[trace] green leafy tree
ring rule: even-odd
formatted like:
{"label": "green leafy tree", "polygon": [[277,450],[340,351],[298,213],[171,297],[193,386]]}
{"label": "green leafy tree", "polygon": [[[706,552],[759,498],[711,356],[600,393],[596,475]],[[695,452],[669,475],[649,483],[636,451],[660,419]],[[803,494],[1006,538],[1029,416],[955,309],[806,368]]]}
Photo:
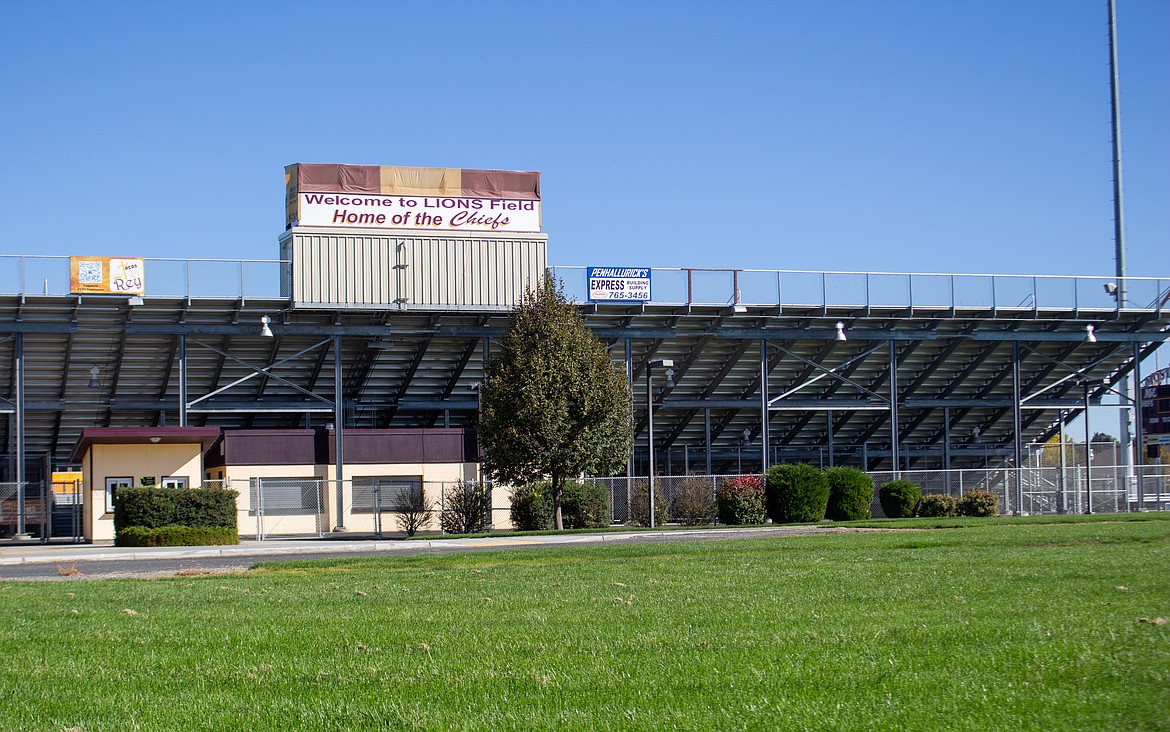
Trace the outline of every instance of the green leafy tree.
{"label": "green leafy tree", "polygon": [[529,290],[513,314],[508,332],[490,359],[481,391],[479,434],[486,472],[497,480],[518,485],[548,478],[551,483],[555,528],[563,529],[562,506],[566,482],[583,472],[610,474],[625,464],[633,442],[630,418],[630,392],[624,373],[611,361],[604,345],[587,330],[579,312],[552,278],[547,276],[535,290]]}

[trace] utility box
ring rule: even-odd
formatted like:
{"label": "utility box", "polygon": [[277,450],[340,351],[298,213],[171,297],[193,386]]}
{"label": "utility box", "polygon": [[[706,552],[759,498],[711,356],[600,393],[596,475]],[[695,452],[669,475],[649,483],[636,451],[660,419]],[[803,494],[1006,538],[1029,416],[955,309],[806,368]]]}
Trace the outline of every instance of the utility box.
{"label": "utility box", "polygon": [[520,303],[526,288],[534,288],[545,275],[547,264],[547,236],[541,232],[540,177],[534,172],[307,164],[299,163],[286,167],[286,230],[280,238],[282,296],[290,299],[296,308],[430,310],[506,312]]}

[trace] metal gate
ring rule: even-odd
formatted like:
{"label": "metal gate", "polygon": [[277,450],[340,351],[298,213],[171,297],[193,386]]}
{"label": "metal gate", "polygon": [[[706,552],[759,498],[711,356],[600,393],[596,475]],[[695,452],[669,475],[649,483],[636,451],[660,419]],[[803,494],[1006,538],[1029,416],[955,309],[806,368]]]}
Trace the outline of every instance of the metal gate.
{"label": "metal gate", "polygon": [[25,483],[9,482],[0,483],[0,536],[26,537],[46,542],[53,540],[83,541],[83,522],[84,492],[80,481],[55,482],[47,484],[39,481]]}
{"label": "metal gate", "polygon": [[[256,538],[262,540],[269,536],[323,536],[326,531],[325,503],[326,481],[314,479],[288,478],[251,478],[249,482],[249,498],[248,515],[254,522]],[[248,530],[241,521],[240,532],[244,535]]]}

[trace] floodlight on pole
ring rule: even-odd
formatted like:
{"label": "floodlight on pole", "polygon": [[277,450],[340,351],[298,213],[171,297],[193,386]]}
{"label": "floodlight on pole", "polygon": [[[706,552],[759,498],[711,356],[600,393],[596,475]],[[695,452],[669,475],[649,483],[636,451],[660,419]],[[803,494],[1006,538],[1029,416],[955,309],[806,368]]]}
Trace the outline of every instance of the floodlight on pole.
{"label": "floodlight on pole", "polygon": [[649,528],[655,528],[655,505],[654,488],[655,466],[654,443],[654,433],[653,428],[654,416],[652,385],[652,373],[655,368],[667,368],[668,384],[673,386],[673,359],[656,359],[648,363],[646,369],[647,423],[648,447],[648,483],[649,505]]}

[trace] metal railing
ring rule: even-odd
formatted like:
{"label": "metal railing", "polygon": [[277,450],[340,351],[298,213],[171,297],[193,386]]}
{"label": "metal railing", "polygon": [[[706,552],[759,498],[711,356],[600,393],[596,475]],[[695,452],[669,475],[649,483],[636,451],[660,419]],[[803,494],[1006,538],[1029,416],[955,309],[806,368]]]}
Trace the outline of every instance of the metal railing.
{"label": "metal railing", "polygon": [[[934,308],[992,310],[1078,310],[1103,311],[1123,309],[1104,286],[1117,284],[1114,276],[914,273],[690,268],[655,268],[651,270],[653,303],[665,304],[736,305],[767,307]],[[147,296],[192,298],[281,299],[283,280],[291,264],[288,260],[241,260],[185,258],[144,258]],[[0,255],[0,295],[70,295],[69,256]],[[1126,310],[1160,311],[1170,305],[1170,278],[1128,277]],[[587,268],[583,266],[551,266],[548,271],[564,282],[567,293],[580,302],[588,300]]]}
{"label": "metal railing", "polygon": [[[281,297],[282,266],[289,263],[284,260],[243,260],[180,258],[145,258],[144,263],[146,296],[186,298],[269,299]],[[22,255],[0,255],[0,295],[41,295],[58,296],[71,294],[70,273],[70,258],[65,256]]]}
{"label": "metal railing", "polygon": [[[1102,276],[918,273],[733,269],[655,268],[651,270],[652,302],[662,304],[722,305],[735,306],[821,308],[943,308],[953,310],[1060,311],[1163,310],[1170,300],[1170,278],[1126,277],[1127,302],[1122,309],[1116,298],[1107,291],[1106,285],[1114,286],[1118,278]],[[589,298],[586,266],[553,266],[549,271],[563,282],[568,295],[584,303]]]}

